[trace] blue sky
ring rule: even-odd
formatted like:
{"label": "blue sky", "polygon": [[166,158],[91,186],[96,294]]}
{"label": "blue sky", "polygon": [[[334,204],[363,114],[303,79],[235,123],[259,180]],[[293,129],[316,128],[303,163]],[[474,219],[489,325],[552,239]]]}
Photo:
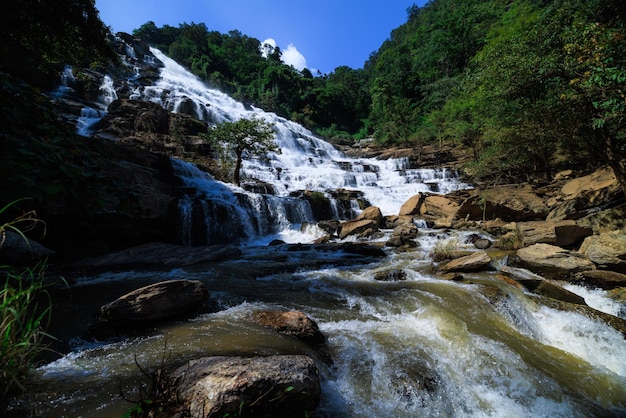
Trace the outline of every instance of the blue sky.
{"label": "blue sky", "polygon": [[130,32],[148,21],[153,21],[160,27],[165,24],[177,27],[181,23],[205,23],[209,30],[216,30],[223,33],[236,29],[263,42],[271,38],[283,53],[283,60],[299,69],[305,66],[314,72],[329,73],[342,64],[354,68],[361,68],[371,53],[377,50],[395,28],[407,21],[407,9],[413,4],[423,6],[427,0],[391,0],[379,1],[357,0],[318,0],[307,2],[291,0],[96,0],[96,6],[104,23],[115,31]]}

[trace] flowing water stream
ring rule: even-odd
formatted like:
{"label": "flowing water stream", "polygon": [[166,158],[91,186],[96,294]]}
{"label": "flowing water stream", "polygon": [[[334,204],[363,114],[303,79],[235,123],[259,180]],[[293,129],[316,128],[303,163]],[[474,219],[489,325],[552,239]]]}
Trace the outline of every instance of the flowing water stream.
{"label": "flowing water stream", "polygon": [[[197,226],[184,220],[202,212],[208,236],[220,227],[210,220],[217,203],[231,211],[241,227],[243,257],[237,260],[159,271],[115,271],[80,277],[70,290],[71,298],[56,308],[67,330],[89,320],[94,308],[144,284],[171,279],[198,279],[209,288],[212,309],[197,317],[164,324],[137,333],[104,340],[87,339],[79,334],[68,341],[68,353],[36,370],[36,386],[30,402],[33,411],[48,417],[119,417],[132,406],[120,394],[136,399],[145,378],[137,365],[151,371],[166,359],[179,364],[190,358],[212,355],[266,355],[278,353],[307,353],[317,360],[322,382],[322,401],[316,417],[626,417],[626,340],[611,327],[574,312],[562,312],[542,305],[532,296],[495,278],[495,273],[468,274],[462,282],[445,281],[432,276],[429,252],[438,239],[457,239],[462,248],[466,233],[421,229],[418,248],[414,252],[390,253],[385,259],[357,257],[341,253],[263,245],[277,236],[287,242],[311,242],[321,233],[315,228],[302,229],[300,225],[312,221],[309,207],[289,196],[293,190],[358,189],[386,214],[396,214],[402,202],[419,191],[436,189],[442,192],[468,187],[443,170],[410,170],[405,160],[380,161],[348,158],[300,126],[254,108],[248,108],[207,87],[155,49],[153,53],[165,64],[158,84],[136,90],[134,97],[156,101],[177,112],[183,103],[192,103],[196,115],[212,122],[254,116],[276,123],[282,154],[245,163],[245,175],[271,183],[276,191],[272,196],[259,195],[216,181],[184,162],[172,162],[191,192],[180,203],[182,241],[191,241]],[[251,313],[264,309],[301,310],[314,319],[329,340],[322,354],[302,343],[249,322]],[[606,295],[573,286],[569,289],[584,295],[590,305],[615,315],[624,315],[624,307],[610,303]],[[377,281],[375,273],[401,269],[407,279],[400,281]]]}

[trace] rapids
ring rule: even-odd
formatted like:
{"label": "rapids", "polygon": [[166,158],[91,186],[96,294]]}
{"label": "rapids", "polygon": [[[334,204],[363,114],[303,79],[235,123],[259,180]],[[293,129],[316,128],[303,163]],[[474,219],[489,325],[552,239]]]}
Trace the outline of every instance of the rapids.
{"label": "rapids", "polygon": [[[213,123],[252,115],[275,123],[282,154],[245,162],[244,175],[272,184],[275,195],[258,195],[215,180],[192,165],[178,160],[171,163],[189,191],[179,203],[181,243],[194,243],[202,237],[221,234],[229,240],[244,237],[241,259],[171,270],[106,272],[77,278],[64,301],[55,306],[55,327],[67,332],[67,353],[35,370],[34,386],[26,402],[33,414],[49,417],[120,417],[134,405],[123,398],[138,400],[147,380],[140,369],[153,370],[164,363],[179,364],[190,358],[212,355],[267,355],[277,353],[307,353],[317,360],[320,371],[323,397],[316,417],[553,417],[626,416],[626,340],[615,329],[574,312],[562,312],[540,305],[533,297],[495,278],[495,273],[466,274],[463,282],[443,281],[432,276],[429,253],[436,240],[455,238],[463,248],[466,233],[421,229],[416,251],[390,254],[384,260],[351,256],[340,252],[294,251],[285,245],[265,246],[276,236],[287,242],[311,242],[321,234],[315,227],[299,227],[313,221],[309,206],[289,195],[294,191],[306,189],[324,192],[340,188],[357,189],[386,214],[395,214],[408,197],[425,190],[444,192],[466,187],[445,170],[410,170],[407,160],[350,159],[297,124],[236,102],[219,91],[210,89],[158,50],[151,51],[164,65],[156,85],[136,88],[132,98],[155,101],[174,112],[184,110]],[[157,325],[141,331],[104,340],[85,339],[81,326],[92,318],[95,307],[143,285],[169,279],[197,279],[207,284],[213,309],[195,318]],[[246,320],[252,312],[264,309],[299,309],[315,319],[328,339],[326,353],[320,354],[297,340],[278,335]],[[595,308],[624,317],[624,308],[610,303],[603,293],[574,288],[570,289],[584,295]],[[383,282],[374,279],[376,272],[403,270],[407,280]],[[236,225],[220,225],[211,217],[221,210],[228,210]],[[103,86],[102,102],[114,97],[109,87]],[[193,223],[200,213],[203,223]]]}

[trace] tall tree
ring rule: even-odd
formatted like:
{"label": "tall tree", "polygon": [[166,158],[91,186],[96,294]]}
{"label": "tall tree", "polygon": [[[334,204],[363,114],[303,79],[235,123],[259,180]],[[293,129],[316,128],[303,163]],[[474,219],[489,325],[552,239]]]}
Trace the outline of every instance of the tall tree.
{"label": "tall tree", "polygon": [[233,122],[225,122],[217,125],[209,129],[208,136],[209,140],[214,144],[218,146],[223,146],[234,154],[235,158],[235,165],[233,175],[233,182],[240,187],[240,173],[243,160],[244,157],[262,156],[271,152],[280,153],[281,151],[275,141],[275,133],[273,128],[273,124],[257,119],[243,119]]}

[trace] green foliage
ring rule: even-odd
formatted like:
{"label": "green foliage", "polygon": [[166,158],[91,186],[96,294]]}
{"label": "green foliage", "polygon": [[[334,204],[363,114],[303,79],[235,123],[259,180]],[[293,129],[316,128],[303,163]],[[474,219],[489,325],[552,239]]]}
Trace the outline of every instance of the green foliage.
{"label": "green foliage", "polygon": [[233,169],[233,181],[238,187],[240,184],[240,172],[243,158],[257,157],[265,155],[271,152],[280,153],[281,151],[275,142],[275,134],[273,124],[257,119],[243,119],[233,122],[225,122],[210,128],[207,137],[211,142],[215,148],[221,148],[227,152],[233,154],[235,158],[235,165]]}
{"label": "green foliage", "polygon": [[6,2],[3,6],[3,12],[0,18],[0,37],[3,41],[0,45],[0,70],[21,78],[32,84],[39,85],[47,84],[54,79],[59,66],[67,64],[90,67],[95,61],[104,65],[116,59],[114,52],[106,40],[109,31],[100,20],[93,0],[60,0],[50,1],[28,0]]}
{"label": "green foliage", "polygon": [[[45,347],[44,339],[49,336],[44,329],[50,319],[51,301],[41,296],[46,296],[44,280],[45,263],[41,262],[32,267],[20,268],[4,265],[0,267],[0,279],[3,283],[0,292],[0,400],[16,389],[23,389],[23,380],[27,372],[33,365],[38,355]],[[25,239],[24,233],[40,222],[32,211],[11,221],[0,225],[0,253],[8,231],[17,233]],[[12,204],[0,209],[0,216],[8,210]]]}

